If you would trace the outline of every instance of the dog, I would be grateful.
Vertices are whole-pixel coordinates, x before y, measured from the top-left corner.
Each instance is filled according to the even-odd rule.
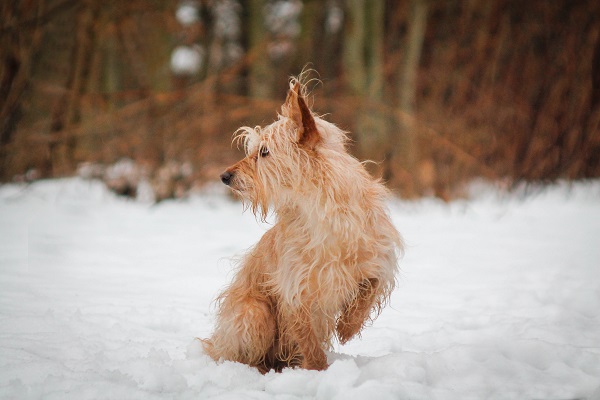
[[[365,326],[376,318],[387,303],[395,286],[399,258],[403,250],[402,238],[391,221],[386,204],[389,193],[380,181],[372,178],[361,163],[346,151],[347,135],[341,129],[313,113],[307,104],[305,84],[295,77],[290,79],[288,94],[276,121],[265,127],[243,127],[238,129],[236,139],[244,145],[246,157],[224,171],[220,177],[256,216],[265,221],[272,209],[277,221],[243,257],[233,281],[217,298],[217,315],[214,332],[210,338],[202,340],[204,351],[216,361],[227,360],[244,363],[257,368],[263,373],[288,367],[298,367],[311,370],[325,370],[328,366],[325,350],[330,350],[334,337],[343,345],[360,333]]]

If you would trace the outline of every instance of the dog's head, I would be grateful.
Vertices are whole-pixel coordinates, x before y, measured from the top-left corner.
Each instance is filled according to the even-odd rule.
[[[336,126],[312,114],[305,98],[305,87],[296,79],[291,79],[286,100],[276,121],[265,127],[243,127],[238,129],[236,140],[244,145],[246,157],[228,168],[221,175],[222,182],[227,185],[249,205],[254,213],[265,219],[270,207],[278,208],[301,200],[303,196],[318,190],[322,181],[327,179],[327,168],[323,162],[323,151],[331,151],[345,154],[346,134]]]

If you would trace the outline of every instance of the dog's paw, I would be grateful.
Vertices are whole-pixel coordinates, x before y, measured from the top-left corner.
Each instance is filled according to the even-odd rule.
[[[327,369],[328,365],[326,356],[323,352],[323,354],[318,356],[304,359],[301,365],[301,369],[322,371]]]

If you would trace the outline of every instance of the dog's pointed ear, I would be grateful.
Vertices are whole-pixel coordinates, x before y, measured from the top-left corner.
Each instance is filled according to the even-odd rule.
[[[297,125],[298,133],[297,142],[305,147],[313,149],[320,140],[320,135],[318,131],[312,114],[304,98],[301,93],[301,85],[297,80],[293,87],[288,92],[286,100],[282,109],[282,114],[292,120]]]

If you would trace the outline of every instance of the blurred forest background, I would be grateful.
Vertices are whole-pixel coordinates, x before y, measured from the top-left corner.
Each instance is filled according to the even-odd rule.
[[[600,177],[600,1],[564,0],[185,0],[4,0],[0,6],[0,180],[21,181],[78,174],[104,179],[117,193],[135,195],[143,183],[157,200],[183,196],[192,188],[217,179],[222,169],[242,156],[231,144],[232,134],[239,126],[271,123],[285,97],[289,75],[297,75],[308,65],[320,81],[311,83],[315,111],[351,133],[353,154],[377,162],[368,165],[403,197],[435,195],[445,200],[461,194],[463,184],[479,177],[509,184]]]

